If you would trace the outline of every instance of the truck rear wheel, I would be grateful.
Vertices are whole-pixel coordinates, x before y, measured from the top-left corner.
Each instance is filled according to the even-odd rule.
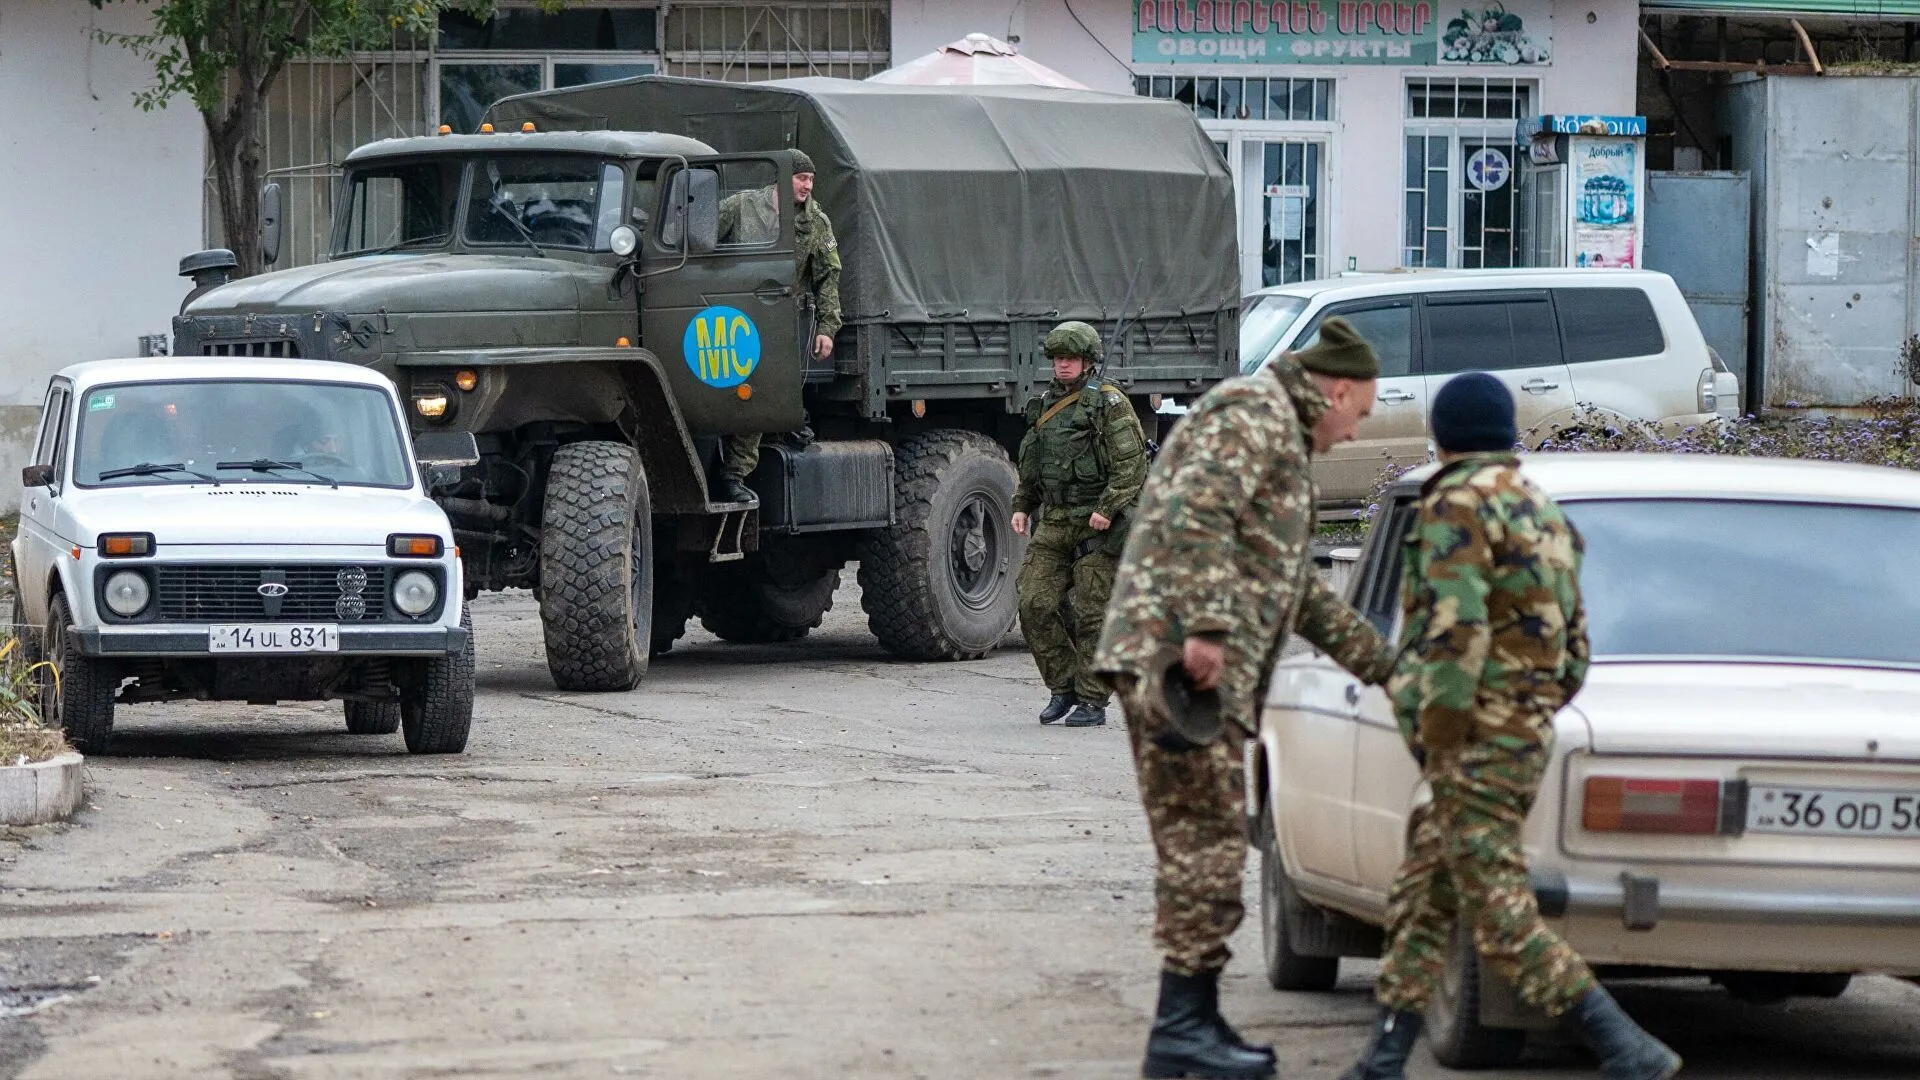
[[[645,674],[652,645],[654,570],[649,490],[642,464],[633,449],[619,443],[592,441],[565,445],[555,452],[548,473],[541,534],[540,593],[541,614],[550,673],[559,689],[579,691],[624,691],[636,687]]]
[[[800,639],[821,625],[841,581],[838,569],[791,584],[774,579],[762,564],[754,563],[710,568],[702,584],[698,608],[702,626],[725,641],[742,644],[787,642]]]
[[[940,430],[913,437],[896,447],[896,524],[871,534],[862,546],[859,578],[870,629],[891,654],[911,660],[961,660],[981,658],[998,646],[1013,625],[1017,609],[1015,593],[1019,551],[1010,522],[1016,474],[1003,448],[985,436],[966,431]]]

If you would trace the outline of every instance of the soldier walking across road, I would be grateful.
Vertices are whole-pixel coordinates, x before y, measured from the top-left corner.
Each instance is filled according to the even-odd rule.
[[[1582,541],[1556,505],[1523,477],[1512,450],[1517,438],[1513,399],[1498,378],[1471,372],[1449,381],[1433,399],[1431,425],[1443,465],[1423,486],[1412,536],[1402,555],[1404,625],[1400,656],[1388,686],[1401,729],[1434,795],[1415,817],[1411,843],[1389,897],[1389,946],[1376,989],[1381,1012],[1364,1054],[1341,1080],[1404,1080],[1404,1068],[1439,980],[1457,921],[1493,971],[1514,983],[1522,1000],[1557,1017],[1595,1052],[1608,1080],[1665,1080],[1680,1071],[1681,1059],[1628,1018],[1577,954],[1542,922],[1528,877],[1521,832],[1550,754],[1554,715],[1584,684],[1589,654],[1579,583]]]
[[[814,359],[825,360],[833,355],[834,338],[842,324],[839,284],[842,266],[832,222],[812,197],[816,168],[807,154],[794,149],[792,187],[795,203],[796,287],[810,298],[814,328],[811,349]],[[719,236],[722,243],[766,243],[778,236],[779,206],[772,186],[732,195],[721,203]],[[749,431],[724,438],[720,498],[728,502],[757,503],[757,497],[745,482],[759,462],[762,434]],[[804,425],[796,435],[802,445],[812,440],[811,429]]]
[[[1124,553],[1094,667],[1111,678],[1125,712],[1140,788],[1157,854],[1155,943],[1164,956],[1159,999],[1142,1072],[1149,1077],[1262,1078],[1275,1073],[1272,1049],[1247,1045],[1218,1012],[1218,978],[1230,955],[1226,942],[1245,914],[1240,893],[1247,848],[1242,750],[1275,662],[1294,628],[1367,683],[1384,682],[1392,659],[1381,636],[1322,583],[1308,553],[1315,522],[1310,456],[1352,438],[1374,402],[1379,359],[1344,319],[1325,321],[1315,344],[1251,376],[1229,380],[1202,396],[1168,441],[1151,470]],[[1214,734],[1200,735],[1168,706],[1177,688],[1217,695],[1221,723]]]
[[[1028,430],[1020,446],[1012,525],[1016,532],[1032,534],[1017,586],[1021,628],[1052,697],[1038,717],[1043,725],[1063,719],[1068,727],[1103,726],[1110,690],[1089,670],[1128,526],[1126,518],[1140,491],[1148,466],[1143,428],[1128,399],[1117,387],[1099,382],[1094,373],[1103,353],[1099,333],[1085,322],[1068,321],[1051,330],[1042,345],[1053,363],[1054,379],[1046,394],[1031,401],[1026,410]]]

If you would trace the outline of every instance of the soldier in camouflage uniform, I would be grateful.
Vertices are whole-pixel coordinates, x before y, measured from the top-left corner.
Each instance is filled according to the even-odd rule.
[[[1523,477],[1512,449],[1516,441],[1513,400],[1502,383],[1480,372],[1450,380],[1434,399],[1431,424],[1443,465],[1423,487],[1413,530],[1402,552],[1404,626],[1398,663],[1388,685],[1402,733],[1433,792],[1433,801],[1416,814],[1412,839],[1389,899],[1389,946],[1375,992],[1382,1011],[1367,1050],[1342,1080],[1404,1080],[1404,1065],[1443,970],[1456,920],[1468,931],[1489,969],[1514,983],[1522,1000],[1566,1021],[1601,1057],[1603,1075],[1616,1080],[1664,1080],[1678,1072],[1681,1060],[1627,1018],[1569,945],[1543,924],[1528,877],[1521,832],[1550,755],[1554,715],[1582,687],[1590,656],[1578,580],[1582,541],[1556,505]]]
[[[842,268],[832,222],[812,197],[816,170],[809,156],[795,149],[792,184],[796,206],[795,233],[798,287],[810,296],[814,323],[813,356],[822,361],[832,357],[835,337],[842,323],[839,281]],[[773,187],[731,195],[720,204],[720,242],[738,244],[769,243],[778,237],[779,208]],[[724,442],[720,497],[723,501],[757,503],[757,497],[744,481],[759,463],[761,436],[757,432],[727,436]],[[797,436],[802,445],[812,440],[812,432],[804,424]]]
[[[1226,942],[1243,918],[1241,887],[1247,848],[1242,752],[1272,669],[1293,629],[1364,680],[1378,685],[1391,670],[1391,657],[1381,636],[1322,583],[1308,553],[1316,522],[1310,457],[1352,437],[1374,402],[1378,356],[1344,319],[1324,322],[1317,343],[1249,377],[1231,379],[1203,395],[1175,429],[1152,468],[1125,549],[1094,667],[1111,677],[1126,716],[1140,788],[1158,858],[1155,942],[1164,956],[1159,1002],[1143,1070],[1148,1077],[1258,1078],[1274,1075],[1272,1051],[1244,1043],[1218,1012],[1217,979],[1230,954]],[[1178,663],[1198,690],[1216,690],[1225,722],[1219,740],[1198,745],[1175,732],[1165,702],[1142,690]]]
[[[1051,330],[1042,346],[1053,362],[1054,379],[1046,394],[1030,402],[1025,413],[1029,429],[1020,446],[1012,525],[1016,532],[1032,534],[1017,586],[1022,631],[1053,697],[1038,717],[1044,725],[1064,718],[1068,727],[1103,726],[1110,690],[1090,669],[1127,528],[1127,516],[1140,491],[1148,466],[1143,428],[1127,397],[1116,387],[1093,378],[1102,351],[1099,333],[1085,322],[1068,321]]]

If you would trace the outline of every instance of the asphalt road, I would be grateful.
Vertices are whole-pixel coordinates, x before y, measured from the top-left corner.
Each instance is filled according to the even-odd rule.
[[[563,695],[547,679],[532,602],[521,594],[476,603],[481,697],[467,755],[410,759],[398,738],[346,735],[336,706],[175,705],[122,710],[117,756],[91,762],[91,806],[71,825],[0,834],[0,1078],[697,1077],[1132,1077],[1136,1071],[1155,992],[1150,854],[1120,725],[1075,732],[1032,722],[1043,696],[1017,643],[977,664],[912,665],[889,662],[866,633],[850,586],[823,631],[792,647],[730,647],[696,631],[632,695]],[[1706,984],[1625,986],[1621,999],[1689,1058],[1688,1077],[1787,1080],[1920,1076],[1920,987],[1867,978],[1841,999],[1761,1008],[1736,1004]],[[1223,990],[1227,1011],[1249,1035],[1278,1043],[1285,1078],[1334,1078],[1357,1049],[1368,1017],[1370,964],[1350,964],[1335,994],[1276,994],[1259,975],[1257,928],[1250,919]],[[1592,1076],[1578,1053],[1546,1045],[1513,1078]],[[1421,1053],[1413,1077],[1446,1076]]]

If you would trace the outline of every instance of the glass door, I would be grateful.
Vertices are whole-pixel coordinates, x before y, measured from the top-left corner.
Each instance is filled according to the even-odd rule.
[[[1250,292],[1263,287],[1317,279],[1325,275],[1324,237],[1326,141],[1308,138],[1271,138],[1248,134],[1239,138],[1240,229],[1243,291]]]

